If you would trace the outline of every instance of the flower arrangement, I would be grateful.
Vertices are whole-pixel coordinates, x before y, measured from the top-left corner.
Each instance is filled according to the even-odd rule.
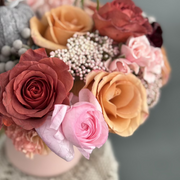
[[[0,128],[3,128],[6,134],[13,142],[16,149],[26,154],[26,156],[32,158],[34,154],[46,155],[50,150],[67,161],[71,161],[74,156],[73,146],[77,147],[82,154],[88,159],[95,148],[99,148],[106,142],[109,132],[125,137],[132,135],[148,118],[150,108],[154,107],[158,101],[162,86],[167,83],[171,70],[163,44],[162,29],[158,23],[145,15],[139,7],[131,0],[114,0],[103,5],[89,1],[75,2],[71,0],[52,1],[38,0],[15,1],[11,0],[6,1],[0,0],[0,16],[2,23],[0,27],[0,112]],[[17,20],[7,21],[6,12]],[[27,15],[22,17],[22,13]]]

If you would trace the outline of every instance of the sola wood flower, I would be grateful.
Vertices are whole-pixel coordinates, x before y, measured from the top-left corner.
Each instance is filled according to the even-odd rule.
[[[44,122],[48,113],[53,110],[55,104],[69,104],[68,94],[71,89],[73,85],[73,79],[68,70],[68,66],[62,61],[57,58],[48,58],[45,49],[38,49],[34,51],[30,49],[25,53],[21,56],[20,61],[13,69],[4,73],[0,74],[0,86],[1,90],[0,95],[0,113],[6,117],[6,123],[13,121],[18,125],[27,130],[29,130],[41,126]]]
[[[75,145],[84,156],[88,159],[93,150],[97,147],[99,148],[106,142],[108,135],[108,127],[103,117],[101,108],[98,102],[91,92],[87,89],[82,89],[79,94],[79,101],[71,106],[62,105],[56,104],[52,116],[48,116],[47,120],[41,127],[36,129],[40,137],[42,138],[49,148],[59,156],[68,161],[72,160],[74,155],[73,145]]]
[[[11,46],[15,40],[19,39],[25,44],[27,43],[27,39],[25,39],[21,36],[21,32],[26,28],[29,27],[29,21],[31,17],[33,17],[34,14],[30,7],[25,4],[21,3],[19,3],[16,7],[12,7],[12,8],[5,6],[1,6],[1,4],[0,3],[0,17],[1,21],[0,26],[0,51],[4,45],[8,45]],[[3,2],[3,0],[2,0],[0,2],[1,3]]]
[[[28,158],[33,158],[33,157],[35,154],[44,155],[48,154],[49,150],[50,151],[48,147],[46,145],[38,135],[36,131],[34,130],[32,130],[28,131],[14,124],[10,126],[5,128],[5,132],[8,137],[12,140],[14,145],[17,150],[22,152],[25,153]]]
[[[86,84],[84,88],[89,88],[96,97],[102,108],[103,114],[106,121],[109,127],[110,131],[120,135],[121,136],[128,136],[132,135],[137,128],[144,122],[148,115],[148,108],[147,104],[146,91],[140,80],[135,76],[131,74],[123,74],[119,72],[114,72],[110,73],[102,71],[94,71],[89,73],[86,80]]]

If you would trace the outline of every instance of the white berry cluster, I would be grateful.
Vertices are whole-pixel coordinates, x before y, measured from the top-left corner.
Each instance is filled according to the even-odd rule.
[[[12,45],[12,47],[11,47],[7,45],[3,46],[0,50],[0,73],[6,72],[7,71],[13,68],[18,61],[19,61],[19,57],[26,52],[29,48],[28,46],[23,44],[21,40],[15,40]],[[21,36],[26,39],[30,38],[30,29],[28,28],[22,29]]]
[[[68,39],[67,44],[67,49],[57,50],[55,52],[51,52],[51,57],[57,57],[62,60],[68,65],[69,65],[70,71],[70,72],[74,78],[78,77],[81,80],[85,80],[87,74],[93,70],[107,70],[106,65],[107,61],[109,61],[119,53],[118,48],[113,46],[113,40],[109,38],[106,36],[100,36],[97,30],[95,33],[89,33],[89,32],[83,35],[75,34],[72,38]]]

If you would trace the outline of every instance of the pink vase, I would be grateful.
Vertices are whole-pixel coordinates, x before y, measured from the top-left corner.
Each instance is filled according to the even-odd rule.
[[[26,158],[24,154],[16,150],[13,145],[11,140],[8,138],[6,139],[5,148],[7,157],[10,162],[17,168],[21,171],[29,175],[37,176],[42,177],[51,177],[56,176],[68,171],[69,170],[75,166],[79,161],[82,156],[80,152],[79,152],[77,148],[74,148],[75,152],[75,156],[73,160],[71,162],[67,162],[52,152],[50,152],[47,156],[35,155],[33,159],[30,159]]]

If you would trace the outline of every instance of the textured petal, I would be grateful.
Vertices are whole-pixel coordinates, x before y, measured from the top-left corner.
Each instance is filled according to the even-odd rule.
[[[30,49],[26,51],[26,54],[25,52],[22,56],[21,54],[20,62],[25,61],[38,61],[44,58],[47,58],[48,57],[44,48],[39,48],[41,49],[34,50]]]
[[[45,58],[47,59],[42,59],[40,62],[45,64],[52,68],[55,72],[56,70],[57,76],[58,74],[58,79],[63,83],[65,87],[67,92],[68,92],[72,89],[73,83],[73,79],[72,75],[68,72],[67,71],[69,68],[70,67],[66,65],[63,61],[58,59],[59,58]],[[62,68],[59,68],[60,67]]]
[[[62,137],[64,137],[61,129],[59,125],[58,131],[53,128],[51,128],[52,125],[51,116],[48,116],[45,122],[40,128],[36,128],[36,130],[38,134],[50,149],[56,154],[62,158],[67,161],[71,161],[72,160],[74,156],[74,152],[73,145],[68,141],[64,138]]]

